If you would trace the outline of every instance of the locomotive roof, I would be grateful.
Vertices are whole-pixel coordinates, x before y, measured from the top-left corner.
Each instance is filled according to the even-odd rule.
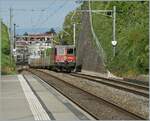
[[[75,46],[73,45],[55,45],[56,48],[62,47],[67,48],[75,48]]]

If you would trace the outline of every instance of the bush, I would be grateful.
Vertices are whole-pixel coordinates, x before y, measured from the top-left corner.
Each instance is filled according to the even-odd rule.
[[[115,2],[110,1],[112,2],[91,2],[92,4],[92,9],[112,9],[114,5],[115,5],[117,9],[116,18],[116,38],[118,42],[118,44],[116,48],[116,55],[114,59],[113,54],[113,49],[111,44],[112,38],[112,18],[104,16],[100,14],[92,14],[93,20],[94,29],[96,34],[99,39],[99,40],[103,47],[107,57],[106,65],[109,70],[114,73],[121,76],[128,75],[148,74],[149,69],[149,62],[148,64],[149,58],[149,41],[148,43],[149,37],[148,33],[149,31],[149,12],[148,1],[146,2],[123,2],[119,1]]]
[[[15,72],[15,63],[13,59],[11,62],[10,51],[10,46],[9,37],[8,30],[6,25],[2,23],[2,42],[1,40],[2,45],[1,48],[2,46],[1,57],[1,71],[2,75],[7,74],[14,74]]]

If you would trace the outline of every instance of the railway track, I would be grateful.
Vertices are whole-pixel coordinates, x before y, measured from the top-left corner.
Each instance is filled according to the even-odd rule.
[[[149,98],[149,87],[144,85],[136,84],[137,83],[128,82],[121,80],[111,79],[102,77],[98,77],[84,74],[75,73],[71,73],[70,75],[76,77],[82,78],[83,79],[87,79],[87,80],[99,83],[103,83],[102,84],[117,88],[121,90],[124,90],[135,94]]]
[[[27,71],[29,71],[34,74],[36,75],[48,84],[54,88],[62,94],[68,98],[76,104],[85,111],[89,113],[91,115],[96,119],[101,120],[129,120],[136,119],[143,120],[144,118],[126,110],[116,105],[101,98],[91,94],[81,89],[66,82],[60,78],[52,75],[48,73],[44,72],[40,70],[35,70],[31,69]]]

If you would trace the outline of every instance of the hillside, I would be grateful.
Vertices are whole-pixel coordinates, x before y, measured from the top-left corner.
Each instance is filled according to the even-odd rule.
[[[1,52],[2,56],[1,54],[1,71],[2,75],[5,74],[11,74],[15,73],[15,66],[14,62],[11,62],[10,53],[10,45],[9,40],[8,29],[6,25],[2,23],[2,34],[1,49],[2,49]]]
[[[82,24],[77,27],[78,28],[76,38],[78,42],[77,45],[77,62],[83,65],[83,69],[90,70],[98,72],[104,72],[105,68],[109,70],[112,73],[119,76],[134,76],[142,74],[148,74],[149,70],[149,42],[148,44],[149,36],[148,34],[149,30],[149,16],[148,18],[149,13],[148,2],[144,1],[140,2],[119,2],[121,1],[113,2],[108,2],[91,2],[91,7],[93,10],[100,9],[104,10],[107,9],[112,9],[115,4],[117,10],[116,17],[116,39],[118,43],[116,49],[116,55],[117,56],[113,57],[113,48],[111,44],[112,38],[112,18],[110,13],[92,13],[92,25],[91,23],[89,14],[84,12],[85,13],[75,14],[74,17]],[[65,29],[71,36],[63,36],[63,40],[67,41],[69,44],[73,42],[72,35],[72,28],[67,28],[69,29]],[[72,11],[66,18],[64,25],[67,26],[71,26],[71,17],[74,13]],[[89,9],[89,2],[84,2],[80,9]],[[95,42],[97,38],[98,42]],[[93,26],[93,31],[91,30]],[[64,32],[61,33],[65,34]]]
[[[100,4],[97,3],[99,2],[93,2],[91,3],[92,9],[112,9],[115,4],[117,10],[116,17],[116,38],[118,42],[118,44],[116,48],[116,55],[117,56],[113,57],[112,44],[111,46],[112,34],[112,18],[108,17],[98,14],[92,14],[93,20],[93,27],[96,34],[107,56],[106,57],[106,62],[107,67],[109,70],[117,75],[128,75],[126,76],[133,75],[144,74],[148,74],[149,69],[148,65],[149,53],[149,41],[148,43],[149,37],[148,33],[149,29],[149,16],[148,18],[149,13],[148,2],[100,2]]]
[[[78,8],[77,9],[77,10],[70,13],[66,16],[64,24],[64,29],[60,34],[59,32],[59,36],[63,35],[62,41],[63,40],[65,44],[73,44],[73,23],[77,24],[76,25],[76,44],[77,62],[77,66],[81,67],[82,65],[82,69],[86,70],[95,71],[103,73],[106,73],[106,70],[104,66],[105,66],[101,57],[99,53],[99,51],[97,51],[94,45],[93,36],[92,38],[90,23],[89,19],[89,15],[86,13],[79,12],[78,10],[83,9],[87,9],[87,6],[85,5],[83,5]]]

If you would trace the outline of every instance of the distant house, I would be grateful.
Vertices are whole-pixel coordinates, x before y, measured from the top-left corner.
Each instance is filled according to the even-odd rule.
[[[34,41],[39,42],[41,42],[39,41],[46,43],[52,43],[52,41],[54,37],[54,34],[56,33],[50,32],[44,32],[46,33],[34,34],[30,34],[21,36],[17,36],[17,40],[16,41],[21,39],[25,39],[24,40],[29,42],[30,44],[36,42]]]

